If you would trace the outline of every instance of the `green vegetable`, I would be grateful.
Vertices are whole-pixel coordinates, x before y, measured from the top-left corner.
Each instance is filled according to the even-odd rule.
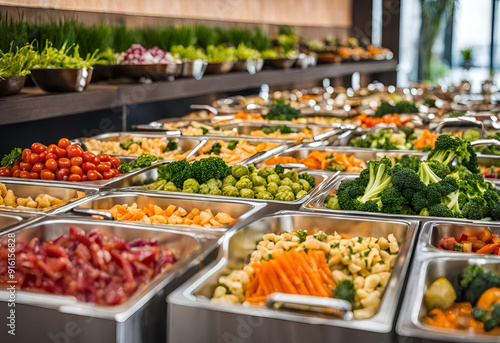
[[[122,163],[119,167],[120,170],[125,173],[130,171],[134,169],[138,169],[147,167],[149,166],[154,162],[158,160],[158,157],[150,154],[143,153],[136,159],[127,164],[128,163]]]
[[[226,47],[222,45],[215,46],[213,45],[209,45],[206,49],[207,58],[210,63],[219,63],[229,61],[236,61],[237,59],[235,56],[235,48],[233,47]]]
[[[300,179],[302,179],[308,182],[312,189],[313,188],[316,186],[316,182],[314,177],[305,172],[298,175],[299,180]]]
[[[344,280],[338,283],[333,291],[335,298],[341,299],[349,301],[352,305],[354,305],[355,295],[356,294],[354,286],[352,281],[348,280]]]
[[[164,150],[164,152],[174,151],[178,149],[178,142],[174,140],[170,140],[167,144],[167,145]]]
[[[414,113],[418,113],[418,109],[415,105],[415,103],[411,101],[403,101],[399,102],[394,105],[392,105],[386,101],[382,100],[374,116],[375,117],[381,117],[384,115],[389,114]]]
[[[134,141],[132,137],[131,136],[127,136],[125,137],[121,137],[119,143],[121,148],[125,150],[128,150],[132,144],[136,144],[139,146],[141,146],[141,142],[139,141]]]
[[[229,175],[223,179],[223,186],[230,185],[230,186],[234,186],[237,182],[238,181],[233,175]],[[234,171],[234,168],[233,169]]]
[[[171,47],[170,51],[175,58],[180,59],[184,59],[184,58],[188,59],[192,61],[198,59],[207,60],[208,58],[206,54],[204,52],[202,48],[197,48],[193,46],[189,46],[185,47],[181,45],[176,45]]]
[[[472,128],[470,129],[468,129],[463,133],[462,138],[464,140],[471,142],[481,139],[481,133],[478,129]]]
[[[304,196],[307,195],[307,191],[303,190],[302,190],[298,192],[297,192],[295,196],[296,199],[299,199]]]
[[[9,51],[5,52],[0,50],[0,79],[9,77],[18,76],[25,76],[30,74],[32,68],[35,61],[37,57],[37,54],[32,45],[28,44],[20,48],[17,46],[14,53],[13,48],[13,44],[11,43]]]
[[[232,294],[232,292],[231,292],[229,287],[225,284],[223,283],[219,283],[218,286],[220,286],[224,288],[225,288],[226,292],[226,294]]]
[[[262,168],[257,171],[258,175],[264,178],[269,179],[269,177],[274,175],[277,177],[276,173],[275,175],[275,169],[272,167],[268,166]]]
[[[10,154],[5,154],[1,161],[1,166],[5,166],[10,169],[13,167],[16,161],[22,161],[22,149],[20,148],[14,148],[11,152]]]
[[[436,100],[431,98],[427,96],[424,100],[423,104],[429,107],[430,108],[437,108],[435,104],[436,102]]]
[[[273,103],[271,108],[267,114],[263,115],[264,119],[269,120],[279,120],[292,121],[290,120],[305,117],[300,113],[300,109],[296,109],[291,107],[289,103],[285,103],[285,99],[278,99]]]
[[[240,141],[234,140],[230,141],[227,145],[227,148],[230,150],[234,150],[237,146],[239,142]]]
[[[269,182],[267,186],[267,191],[273,195],[273,196],[277,194],[279,188],[277,184],[273,182]]]
[[[285,178],[289,178],[292,182],[298,182],[299,177],[298,176],[298,172],[295,170],[293,170],[286,173],[285,174]]]
[[[95,50],[92,55],[88,54],[85,58],[82,58],[79,53],[79,45],[71,45],[68,47],[64,43],[61,49],[57,49],[52,46],[52,43],[47,41],[45,48],[40,53],[35,60],[33,68],[48,69],[46,68],[65,69],[70,69],[91,68],[97,61],[96,57],[98,50]]]
[[[209,154],[214,153],[212,154],[220,155],[222,146],[221,145],[219,142],[216,142],[212,145],[211,149],[206,152],[206,154]]]
[[[237,59],[242,60],[253,59],[257,59],[261,57],[261,55],[259,51],[255,49],[247,47],[244,43],[240,43],[236,49],[234,51],[234,55]]]
[[[244,188],[240,190],[240,196],[243,198],[255,198],[255,194],[254,193],[251,189],[245,188]]]
[[[235,187],[239,190],[246,188],[248,189],[252,189],[253,187],[253,183],[248,179],[240,179],[235,185]]]
[[[198,183],[196,179],[191,178],[186,180],[185,180],[183,184],[183,191],[189,189],[191,193],[196,193],[198,192],[200,188],[200,184]]]
[[[238,197],[240,194],[239,190],[236,187],[232,186],[231,186],[227,185],[229,186],[224,186],[222,189],[222,194],[226,196],[229,196]]]
[[[307,235],[307,230],[303,230],[299,229],[297,232],[297,236],[299,239],[299,243],[301,243],[305,242]]]
[[[339,210],[341,209],[338,201],[338,197],[335,195],[331,196],[328,196],[325,200],[325,206],[333,210]]]
[[[249,173],[248,168],[242,165],[237,165],[232,167],[232,176],[237,179],[241,178],[242,176],[249,175]]]

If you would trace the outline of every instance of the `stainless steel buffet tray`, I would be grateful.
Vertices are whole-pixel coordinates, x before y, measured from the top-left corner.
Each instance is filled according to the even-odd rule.
[[[156,181],[158,175],[157,170],[158,166],[152,166],[148,168],[130,178],[122,180],[119,182],[114,184],[114,188],[120,188],[121,190],[136,191],[140,191],[151,194],[167,194],[180,196],[184,195],[191,198],[195,197],[198,199],[207,199],[207,201],[211,201],[213,199],[223,199],[229,201],[233,200],[238,201],[246,201],[247,198],[232,197],[226,196],[218,196],[194,193],[170,192],[145,189],[142,187]],[[311,171],[307,173],[316,179],[316,186],[306,195],[294,201],[263,200],[261,199],[248,199],[248,201],[253,202],[289,205],[300,205],[312,197],[317,193],[325,189],[329,183],[333,181],[337,173],[322,171]]]
[[[9,232],[15,229],[21,225],[35,221],[42,216],[38,214],[32,213],[13,213],[10,211],[6,211],[0,208],[0,234],[4,232]]]
[[[196,153],[196,151],[206,143],[206,141],[199,137],[181,137],[177,135],[170,137],[164,133],[138,132],[113,132],[109,133],[105,133],[86,138],[79,138],[75,140],[76,143],[83,144],[92,139],[100,141],[105,141],[118,142],[123,137],[132,136],[134,140],[140,141],[143,138],[153,139],[164,138],[168,141],[175,140],[178,142],[178,146],[183,153],[190,151],[190,153],[185,157],[188,158]],[[105,153],[124,159],[134,159],[140,155],[121,155],[106,151]]]
[[[34,200],[39,194],[47,194],[63,201],[62,204],[45,208],[12,207],[0,205],[0,210],[23,213],[40,213],[49,214],[64,211],[75,203],[79,203],[86,195],[98,191],[86,188],[82,188],[75,182],[63,184],[45,184],[42,179],[41,182],[33,183],[29,180],[16,178],[7,178],[0,181],[10,190],[12,190],[15,196],[25,198],[30,197]]]
[[[498,273],[500,269],[500,260],[498,256],[492,255],[482,255],[474,253],[453,252],[439,249],[435,246],[441,237],[448,236],[459,237],[461,233],[479,232],[484,230],[485,224],[472,224],[453,221],[440,221],[430,221],[424,224],[419,238],[405,294],[403,300],[396,328],[399,342],[441,342],[445,341],[454,342],[496,342],[500,339],[498,335],[483,333],[476,333],[466,330],[445,329],[424,324],[421,319],[426,313],[426,309],[423,303],[423,297],[427,288],[432,282],[441,277],[446,277],[451,282],[468,264],[477,264],[487,269]],[[500,233],[500,225],[491,223],[487,225],[492,232],[498,234]]]
[[[328,209],[324,204],[326,197],[339,187],[341,182],[345,180],[352,180],[358,177],[360,174],[349,173],[351,174],[344,173],[346,174],[340,174],[322,190],[324,192],[317,192],[314,197],[309,200],[308,202],[303,204],[301,209],[308,211],[312,211],[320,213],[332,213],[345,214],[354,216],[367,215],[365,216],[375,217],[383,219],[398,219],[426,221],[444,219],[441,217],[437,217],[414,215],[395,214],[366,212],[359,211],[337,210]],[[489,225],[492,221],[480,221],[482,220],[474,221],[469,219],[449,218],[451,220],[464,223],[481,223],[484,225]],[[493,183],[498,189],[500,185]]]
[[[71,209],[77,208],[82,209],[107,210],[118,204],[126,204],[131,205],[135,202],[140,209],[145,207],[149,204],[153,204],[165,209],[171,205],[184,208],[189,213],[192,209],[197,208],[202,211],[210,208],[214,216],[219,212],[225,212],[237,221],[227,225],[207,228],[197,226],[162,224],[150,224],[139,222],[133,222],[121,221],[121,223],[134,224],[160,229],[168,228],[178,230],[185,232],[203,232],[207,231],[221,234],[243,221],[255,216],[261,210],[267,205],[256,202],[240,200],[225,201],[219,198],[215,199],[201,199],[188,196],[182,196],[183,192],[179,195],[167,194],[152,194],[145,192],[123,192],[104,192],[93,195],[87,198],[86,201],[73,205]]]
[[[334,340],[354,342],[365,340],[376,342],[392,342],[393,332],[399,296],[402,291],[412,252],[415,232],[418,226],[416,221],[381,220],[365,217],[351,218],[347,216],[329,215],[289,211],[283,211],[260,219],[237,231],[233,231],[225,235],[217,260],[172,293],[167,300],[169,304],[169,338],[171,343],[182,342],[223,341],[235,336],[246,342],[304,342],[330,342]],[[323,229],[328,235],[336,232],[353,236],[386,236],[393,233],[400,244],[400,252],[383,296],[379,311],[370,319],[346,321],[331,316],[300,312],[285,312],[264,308],[249,307],[241,305],[229,305],[211,304],[210,299],[220,276],[229,274],[232,269],[242,269],[248,256],[265,233],[276,233],[307,228],[309,234]],[[184,323],[196,322],[196,330]]]
[[[137,290],[125,303],[114,306],[102,306],[91,303],[79,302],[74,297],[16,290],[16,318],[18,329],[15,336],[9,335],[6,329],[0,331],[0,342],[46,342],[66,340],[73,342],[166,342],[166,312],[165,296],[180,282],[195,272],[204,256],[216,247],[216,236],[176,232],[169,230],[160,230],[153,228],[133,227],[124,223],[77,219],[63,216],[55,218],[47,217],[29,225],[25,225],[14,232],[16,241],[27,240],[37,237],[42,241],[54,239],[63,234],[68,234],[71,224],[88,231],[98,227],[103,234],[116,236],[129,241],[137,238],[154,239],[174,252],[179,259],[170,270],[162,272],[141,289]],[[9,291],[0,290],[0,300],[2,308],[8,308]]]

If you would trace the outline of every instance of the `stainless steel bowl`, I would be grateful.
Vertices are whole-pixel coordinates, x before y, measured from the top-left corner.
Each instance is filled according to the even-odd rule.
[[[33,69],[31,72],[31,76],[34,82],[38,87],[47,92],[82,92],[90,82],[94,68],[82,68],[80,69]]]
[[[145,78],[150,78],[154,80],[161,80],[170,79],[180,75],[182,68],[182,62],[171,62],[173,63],[151,64],[123,65],[118,65],[114,71],[113,76],[116,77],[127,77],[136,79]]]
[[[226,62],[216,63],[208,63],[205,73],[206,74],[217,74],[226,73],[232,70],[233,66],[234,66],[234,62],[230,61],[224,61]]]
[[[248,71],[248,73],[253,74],[260,72],[262,69],[264,64],[264,60],[262,58],[258,58],[256,59],[238,60],[235,64],[233,70],[234,71],[238,71],[242,72],[244,71]]]
[[[24,86],[27,76],[14,76],[12,77],[0,78],[0,97],[5,96],[18,94]]]
[[[201,59],[191,60],[190,60],[186,58],[183,59],[182,60],[183,64],[181,72],[181,76],[184,77],[193,77],[197,80],[201,79],[205,72],[209,61]]]
[[[265,66],[269,66],[275,69],[288,69],[292,67],[297,60],[296,58],[292,59],[284,58],[280,58],[276,59],[267,59],[263,62]]]
[[[318,55],[317,63],[320,64],[339,63],[341,62],[341,58],[336,53],[330,52],[319,52]]]

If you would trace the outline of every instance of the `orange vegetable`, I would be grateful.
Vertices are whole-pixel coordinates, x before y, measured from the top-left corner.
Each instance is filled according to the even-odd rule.
[[[500,247],[500,243],[490,243],[492,244],[487,244],[478,250],[477,249],[476,253],[481,254],[490,254],[496,249],[494,248]]]
[[[439,134],[434,134],[427,129],[425,129],[422,134],[422,135],[418,140],[414,140],[414,145],[415,149],[419,150],[423,150],[421,149],[426,146],[430,146],[434,149],[435,142],[439,136]]]
[[[480,297],[476,305],[478,307],[485,308],[483,309],[489,310],[495,303],[499,302],[500,298],[500,288],[494,287],[487,289]]]

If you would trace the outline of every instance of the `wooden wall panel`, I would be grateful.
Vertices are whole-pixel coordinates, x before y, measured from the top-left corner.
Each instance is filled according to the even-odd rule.
[[[131,15],[194,19],[200,19],[254,23],[281,24],[308,26],[335,27],[350,27],[352,22],[352,0],[208,0],[76,0],[0,0],[0,5],[11,6],[77,11],[125,14]]]

